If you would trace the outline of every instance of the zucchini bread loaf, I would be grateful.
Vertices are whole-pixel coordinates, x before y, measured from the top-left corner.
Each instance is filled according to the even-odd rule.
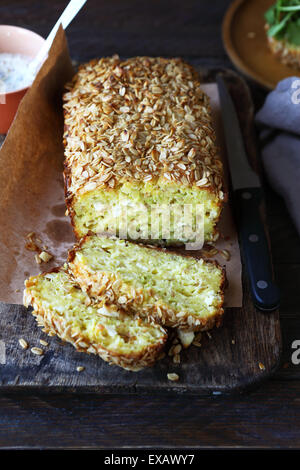
[[[164,249],[147,246],[119,239],[93,235],[87,235],[69,254],[69,269],[80,286],[92,296],[104,296],[126,309],[128,308],[141,316],[170,327],[179,327],[183,329],[206,330],[220,323],[223,312],[224,271],[217,263],[187,256],[182,256]]]
[[[80,67],[64,95],[65,130],[64,135],[65,157],[65,191],[68,210],[76,235],[79,239],[90,231],[97,233],[107,232],[130,239],[170,244],[180,244],[195,241],[195,233],[199,228],[197,220],[199,206],[203,211],[198,218],[204,221],[203,236],[206,241],[217,239],[216,226],[225,197],[222,180],[222,165],[216,147],[208,97],[201,89],[195,69],[178,59],[138,57],[122,61],[116,56],[92,61]],[[189,208],[188,221],[183,223],[182,215],[184,206]],[[171,207],[167,230],[165,210]]]
[[[114,304],[106,305],[100,297],[95,304],[79,287],[68,273],[63,268],[30,278],[25,282],[24,305],[33,307],[33,314],[40,325],[44,327],[44,331],[54,333],[62,339],[71,343],[77,350],[89,353],[97,354],[104,360],[112,364],[118,365],[126,369],[136,371],[153,364],[158,357],[167,339],[167,332],[157,324],[151,323],[124,312],[122,308]]]

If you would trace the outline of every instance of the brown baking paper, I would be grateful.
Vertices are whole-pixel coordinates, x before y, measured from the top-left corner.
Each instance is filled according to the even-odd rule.
[[[1,189],[0,208],[0,300],[10,303],[22,303],[24,280],[30,276],[66,262],[67,252],[74,242],[74,238],[69,220],[65,215],[65,209],[62,170],[63,170],[63,118],[61,98],[64,85],[74,74],[64,33],[61,28],[56,36],[46,61],[39,72],[33,84],[21,102],[15,119],[0,151],[0,185]],[[223,235],[227,238],[219,240],[217,248],[230,250],[231,260],[227,263],[222,257],[218,257],[219,263],[226,266],[229,285],[225,298],[226,306],[239,307],[242,303],[241,270],[239,247],[229,207],[224,212],[221,223]],[[40,240],[39,247],[45,245],[54,258],[51,262],[38,265],[35,260],[35,253],[26,249],[26,235],[33,231]],[[219,105],[216,85],[204,85],[205,91],[211,96],[214,119],[219,130]]]

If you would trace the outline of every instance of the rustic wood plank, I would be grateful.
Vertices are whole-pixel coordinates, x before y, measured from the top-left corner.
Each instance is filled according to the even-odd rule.
[[[14,448],[18,447],[46,449],[51,448],[103,448],[107,449],[132,447],[153,448],[195,447],[199,449],[211,447],[240,448],[254,447],[265,448],[299,447],[300,435],[299,419],[300,409],[300,382],[289,382],[282,381],[269,383],[247,395],[236,395],[231,398],[216,397],[212,399],[201,397],[133,397],[82,395],[25,395],[5,394],[1,396],[2,408],[0,419],[0,442],[2,447]]]
[[[22,336],[31,346],[39,346],[39,338],[47,339],[36,326],[33,317],[22,306],[10,306],[5,308],[5,315],[0,316],[0,339],[6,344],[6,364],[1,365],[0,385],[2,390],[28,388],[34,387],[41,390],[52,389],[64,390],[71,388],[80,391],[88,390],[105,393],[120,392],[157,393],[168,392],[205,394],[218,391],[229,392],[233,389],[246,387],[269,376],[278,364],[280,349],[280,340],[276,314],[264,314],[250,307],[246,311],[241,309],[227,309],[223,327],[212,332],[212,339],[204,337],[201,348],[194,347],[182,354],[182,364],[174,365],[169,357],[158,363],[153,368],[135,373],[124,371],[115,366],[110,366],[96,357],[76,352],[71,345],[63,343],[56,338],[49,338],[50,346],[43,348],[46,353],[42,356],[35,356],[28,350],[24,351],[17,343]],[[169,382],[166,375],[171,371],[178,372],[181,381],[175,383]],[[76,372],[77,365],[85,366],[85,371],[80,373]],[[260,370],[259,362],[264,364],[266,370]]]

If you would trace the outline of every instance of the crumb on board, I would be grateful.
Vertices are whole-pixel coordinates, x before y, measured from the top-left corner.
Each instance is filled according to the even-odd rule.
[[[26,240],[27,240],[25,244],[25,249],[29,251],[34,251],[38,253],[41,251],[40,247],[37,245],[36,240],[36,236],[35,232],[31,232],[26,235]]]
[[[22,338],[20,338],[19,341],[20,346],[24,349],[27,349],[29,346],[28,342],[24,339]]]
[[[44,354],[44,351],[40,348],[36,347],[32,347],[31,350],[32,353],[36,355],[39,355],[40,356]]]
[[[172,357],[173,358],[173,362],[179,364],[180,362],[180,353],[182,349],[182,345],[180,344],[178,340],[177,340],[175,344],[172,345],[168,352],[168,356]]]
[[[229,261],[231,257],[231,255],[229,251],[230,250],[224,249],[220,251],[221,256],[227,261]]]
[[[189,347],[192,343],[195,338],[195,331],[183,330],[179,328],[177,330],[178,337],[181,343],[181,344],[185,349]]]
[[[219,250],[212,246],[206,246],[201,252],[202,255],[208,258],[210,258],[218,254]]]
[[[42,261],[41,260],[38,254],[35,255],[35,260],[37,264],[41,264]]]
[[[35,260],[37,264],[41,264],[42,262],[46,263],[50,261],[53,257],[53,255],[45,251],[43,251],[39,254],[36,254],[35,256]]]
[[[206,244],[202,250],[201,251],[201,255],[207,258],[211,258],[217,255],[221,255],[226,261],[230,261],[231,257],[231,254],[229,250],[227,249],[218,250],[214,245],[210,244]]]
[[[76,368],[77,372],[81,372],[85,370],[85,367],[81,366],[79,366]]]
[[[53,255],[46,251],[42,251],[39,255],[39,256],[42,261],[46,263],[50,261],[53,257]]]
[[[178,364],[181,362],[180,355],[181,354],[175,354],[173,357],[173,363]]]
[[[35,232],[29,232],[26,236],[27,239],[31,239],[35,237]]]
[[[48,346],[50,344],[48,342],[42,339],[40,339],[40,344],[44,346]]]
[[[167,376],[168,380],[173,381],[178,381],[179,379],[179,378],[178,374],[174,373],[168,373]]]
[[[47,251],[47,246],[45,245],[44,244],[42,249],[38,244],[38,243],[42,244],[42,240],[36,236],[35,232],[31,232],[26,235],[26,240],[25,249],[29,251],[33,251],[36,252],[35,256],[35,260],[37,264],[41,264],[43,262],[47,263],[48,262],[53,258],[53,255]]]
[[[265,370],[265,365],[263,363],[259,362],[258,366],[259,364],[259,369],[261,370]]]
[[[200,347],[202,346],[201,343],[202,334],[203,333],[199,332],[195,335],[195,337],[192,343],[193,346]]]
[[[181,352],[182,348],[181,344],[176,344],[174,347],[173,351],[173,355],[179,354]]]

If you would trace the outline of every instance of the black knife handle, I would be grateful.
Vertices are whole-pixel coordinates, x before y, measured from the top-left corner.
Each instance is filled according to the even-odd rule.
[[[237,220],[243,256],[249,276],[251,291],[255,305],[258,309],[271,311],[275,309],[279,306],[279,291],[273,281],[272,270],[268,244],[260,212],[260,207],[263,195],[261,188],[248,188],[234,191]]]

